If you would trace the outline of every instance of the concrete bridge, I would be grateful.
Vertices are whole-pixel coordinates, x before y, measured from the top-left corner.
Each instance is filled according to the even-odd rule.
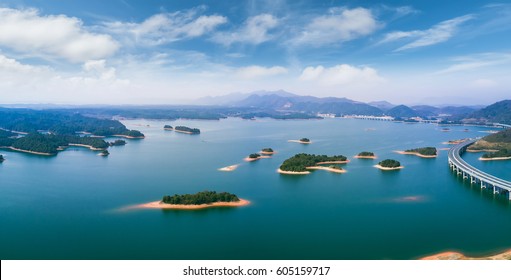
[[[470,180],[470,184],[479,184],[482,189],[491,188],[494,194],[506,194],[511,201],[511,182],[502,179],[486,173],[481,171],[464,161],[461,156],[466,151],[467,147],[477,141],[477,139],[472,139],[456,145],[449,150],[448,158],[449,166],[458,176],[462,176],[464,180],[465,179]]]

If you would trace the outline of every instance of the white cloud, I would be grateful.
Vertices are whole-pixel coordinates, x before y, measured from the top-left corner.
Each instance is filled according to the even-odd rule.
[[[140,23],[126,22],[109,22],[104,24],[107,31],[120,35],[125,35],[139,43],[151,45],[158,45],[202,36],[212,31],[221,25],[227,23],[227,18],[219,15],[199,15],[203,10],[202,6],[191,10],[174,12],[175,13],[161,13],[152,16]]]
[[[266,67],[259,66],[256,65],[245,67],[240,68],[236,71],[238,75],[239,76],[243,78],[249,79],[263,77],[267,76],[271,76],[288,73],[287,72],[289,71],[285,68],[280,66]]]
[[[91,60],[84,63],[83,68],[84,71],[93,75],[99,79],[104,80],[112,80],[116,78],[116,72],[115,68],[106,66],[106,61],[104,60]]]
[[[339,43],[352,40],[373,33],[378,27],[378,23],[375,17],[370,10],[363,8],[356,8],[352,9],[342,8],[334,8],[330,10],[328,15],[319,16],[313,19],[312,22],[307,25],[299,35],[291,40],[292,43],[299,45],[303,44],[307,45],[318,46],[335,43]]]
[[[315,81],[322,85],[330,86],[335,85],[364,84],[362,83],[377,83],[382,82],[385,80],[378,75],[377,71],[373,68],[364,66],[360,67],[353,66],[346,64],[342,64],[327,68],[322,66],[312,67],[307,67],[303,70],[299,79],[303,81]]]
[[[464,15],[466,16],[457,17],[453,19],[444,21],[437,24],[428,29],[424,30],[403,31],[399,31],[388,33],[378,44],[386,43],[412,37],[413,41],[412,41],[396,49],[395,51],[400,51],[433,45],[447,41],[457,32],[459,26],[465,22],[474,18],[474,15]]]
[[[278,26],[279,20],[273,16],[269,14],[259,14],[261,15],[254,16],[247,19],[241,27],[233,31],[229,32],[220,32],[215,34],[212,38],[213,41],[224,45],[230,45],[236,43],[241,43],[252,44],[257,45],[272,39],[272,37],[268,32]]]
[[[46,16],[40,15],[38,10],[34,9],[25,9],[21,10],[6,8],[0,8],[0,47],[4,47],[25,55],[35,57],[52,57],[63,58],[73,62],[81,62],[92,59],[99,59],[107,57],[115,53],[119,47],[117,42],[112,39],[109,35],[92,33],[86,30],[81,20],[63,15],[50,15]]]
[[[458,57],[454,59],[455,63],[451,65],[446,68],[436,72],[435,74],[447,74],[451,73],[471,71],[490,66],[507,65],[511,64],[511,53],[481,53],[468,56]]]

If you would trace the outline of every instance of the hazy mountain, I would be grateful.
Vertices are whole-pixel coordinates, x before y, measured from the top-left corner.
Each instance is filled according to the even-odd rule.
[[[255,95],[263,96],[270,95],[276,95],[284,97],[288,97],[299,96],[292,93],[287,92],[283,90],[279,90],[277,91],[257,91],[246,93],[233,93],[225,95],[219,96],[208,96],[197,99],[194,103],[196,105],[231,105],[235,103],[239,102],[245,99],[250,96]]]
[[[390,110],[391,109],[397,105],[395,105],[390,103],[386,101],[375,101],[367,103],[367,104],[380,109],[384,111]]]
[[[511,124],[511,100],[505,100],[498,102],[479,110],[469,114],[462,119],[471,121],[482,122],[503,123],[507,124]]]
[[[403,105],[399,105],[387,111],[386,114],[393,117],[399,118],[403,118],[414,117],[419,116],[418,112],[407,106]]]

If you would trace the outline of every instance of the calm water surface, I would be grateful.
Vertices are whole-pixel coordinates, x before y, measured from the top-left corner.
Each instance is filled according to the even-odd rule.
[[[0,165],[0,259],[411,259],[447,250],[456,250],[473,255],[482,255],[511,248],[511,203],[464,183],[450,172],[447,162],[447,151],[442,151],[437,159],[427,159],[397,154],[392,151],[427,146],[448,147],[440,143],[447,140],[486,135],[487,128],[453,127],[450,132],[442,132],[436,125],[399,123],[343,119],[281,121],[265,119],[254,121],[228,119],[219,121],[166,121],[136,120],[124,121],[129,128],[141,130],[147,137],[143,140],[129,140],[126,146],[110,148],[110,157],[101,157],[85,148],[71,148],[52,158],[2,151],[7,160]],[[344,167],[348,172],[344,174],[334,174],[319,170],[307,176],[287,176],[276,173],[278,166],[287,158],[297,153],[340,154],[351,157],[364,150],[375,152],[380,159],[395,158],[406,167],[396,172],[384,172],[372,167],[379,161],[353,159]],[[156,210],[121,210],[125,206],[158,200],[165,194],[195,193],[204,190],[228,191],[251,201],[251,205],[239,208],[218,208],[194,211]],[[465,160],[487,172],[511,180],[511,161],[479,162],[477,154],[465,154]],[[279,152],[271,158],[249,163],[242,162],[244,156],[269,146]],[[186,135],[162,130],[164,124],[199,127],[201,135]],[[310,138],[314,142],[308,146],[286,141],[304,137]],[[235,172],[218,172],[218,168],[235,164],[241,164]]]

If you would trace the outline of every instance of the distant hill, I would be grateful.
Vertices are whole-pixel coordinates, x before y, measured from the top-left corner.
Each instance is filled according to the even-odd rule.
[[[386,114],[393,117],[398,118],[406,118],[419,116],[418,112],[407,106],[403,105],[399,105],[387,111]]]
[[[276,95],[284,97],[294,97],[298,96],[298,95],[284,91],[285,90],[280,90],[276,91],[256,91],[248,93],[233,93],[225,95],[219,96],[211,96],[203,97],[198,99],[193,103],[196,105],[232,105],[245,99],[250,96],[255,95],[261,96],[272,95]]]
[[[482,109],[469,114],[464,117],[462,121],[469,122],[483,122],[498,123],[511,124],[511,100],[504,100],[493,104]]]
[[[491,143],[511,143],[511,129],[506,129],[508,130],[504,130],[497,133],[491,134],[487,136],[486,136],[482,139],[484,140]]]
[[[375,101],[367,103],[367,104],[380,109],[384,111],[390,110],[391,109],[397,106],[386,101]]]

